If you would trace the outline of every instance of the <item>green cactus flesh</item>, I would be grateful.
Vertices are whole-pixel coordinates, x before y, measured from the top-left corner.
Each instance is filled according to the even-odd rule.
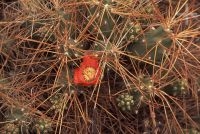
[[[133,42],[128,46],[128,50],[132,55],[141,57],[142,58],[149,59],[157,62],[161,62],[166,55],[166,50],[172,45],[172,41],[169,37],[168,32],[166,32],[161,26],[155,29],[152,29],[145,33],[144,32],[144,36],[139,37],[138,39]]]

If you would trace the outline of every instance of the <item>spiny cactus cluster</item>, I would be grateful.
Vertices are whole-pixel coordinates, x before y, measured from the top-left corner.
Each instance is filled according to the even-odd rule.
[[[183,95],[187,94],[188,90],[189,86],[188,88],[188,83],[186,79],[179,79],[175,82],[174,82],[173,86],[174,94],[172,95],[183,94],[185,94]]]
[[[134,100],[133,96],[127,93],[123,93],[125,94],[119,94],[121,95],[117,98],[117,102],[118,104],[117,105],[124,111],[131,111],[131,110],[134,105]]]
[[[24,108],[20,108],[22,109],[15,107],[9,107],[6,112],[5,119],[6,120],[4,125],[2,129],[4,130],[2,131],[9,134],[13,134],[26,133],[28,132],[29,125],[31,124],[31,117],[27,114],[29,114]]]
[[[154,87],[154,83],[152,79],[148,76],[142,75],[139,76],[140,86],[141,90],[148,92],[150,95],[152,91],[153,93],[153,89],[156,87]]]
[[[35,124],[35,128],[38,134],[39,133],[47,134],[51,132],[52,132],[52,123],[46,119],[40,119],[38,120],[37,120]]]
[[[181,95],[185,95],[189,94],[189,88],[188,83],[189,85],[188,80],[184,79],[176,79],[172,84],[167,86],[164,90],[164,91],[170,95],[176,96]]]
[[[1,129],[4,131],[3,134],[19,134],[20,133],[20,129],[19,126],[15,125],[17,124],[11,123],[6,123]]]
[[[65,98],[63,97],[66,97],[62,95],[64,94],[59,94],[59,93],[55,95],[50,98],[50,102],[52,103],[52,109],[53,109],[57,112],[61,112],[64,106],[64,109],[67,109]]]
[[[28,111],[23,108],[19,109],[21,108],[12,107],[8,107],[8,109],[5,116],[3,126],[1,129],[3,134],[19,134],[24,133],[28,134],[35,133],[42,133],[47,134],[50,132],[52,132],[52,125],[51,121],[46,118],[42,119],[30,114]]]
[[[145,132],[154,133],[171,133],[171,121],[179,132],[183,132],[184,127],[199,129],[199,123],[194,119],[192,115],[199,115],[199,92],[200,86],[199,81],[200,77],[199,32],[199,15],[194,15],[199,13],[199,9],[197,0],[179,0],[175,1],[167,0],[160,1],[146,0],[27,0],[17,0],[8,2],[4,0],[0,5],[0,114],[0,120],[3,120],[2,126],[0,122],[0,133],[97,133],[141,133]],[[146,118],[148,121],[148,125],[144,125]],[[192,104],[191,108],[188,103]]]
[[[148,31],[143,34],[145,35],[143,35],[134,41],[132,45],[129,45],[128,50],[129,51],[130,51],[132,55],[136,55],[141,57],[147,59],[154,61],[156,63],[161,62],[162,64],[167,55],[168,56],[167,52],[167,48],[168,50],[172,44],[172,40],[170,38],[170,29],[163,29],[163,27],[161,26],[156,28],[153,27]]]

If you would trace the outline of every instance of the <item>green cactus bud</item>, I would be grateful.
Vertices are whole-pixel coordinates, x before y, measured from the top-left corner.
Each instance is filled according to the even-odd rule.
[[[128,93],[124,93],[120,95],[119,95],[117,99],[117,103],[118,107],[122,109],[124,111],[131,111],[133,106],[134,106],[134,100],[133,96]]]
[[[147,91],[150,95],[151,93],[154,88],[154,83],[152,79],[148,76],[142,75],[139,76],[140,83],[140,87],[143,91]]]
[[[187,95],[187,91],[188,83],[186,79],[178,79],[177,81],[172,84],[173,88],[172,91],[173,89],[173,95],[175,96],[181,94],[185,95],[186,93]]]
[[[176,96],[181,95],[186,95],[188,92],[188,81],[185,79],[179,79],[177,80],[170,85],[169,85],[165,87],[164,91],[170,95]]]
[[[142,29],[139,23],[135,23],[129,22],[126,27],[125,32],[124,30],[124,34],[126,34],[126,40],[129,41],[134,39],[139,33]]]
[[[36,130],[40,132],[40,133],[47,134],[52,131],[52,124],[49,120],[45,119],[38,119],[35,124],[35,126]]]
[[[2,131],[0,132],[4,132],[1,134],[19,134],[20,133],[20,129],[19,126],[11,122],[10,123],[6,123],[1,129]]]

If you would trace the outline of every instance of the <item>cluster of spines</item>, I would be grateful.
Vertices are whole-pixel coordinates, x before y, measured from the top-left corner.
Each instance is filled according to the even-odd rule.
[[[138,110],[141,106],[145,106],[147,104],[144,102],[148,102],[150,98],[151,97],[155,97],[154,94],[154,89],[156,89],[155,84],[153,80],[150,76],[146,75],[141,75],[137,78],[139,78],[139,88],[136,88],[134,85],[130,93],[128,92],[122,93],[118,96],[117,101],[117,103],[120,109],[121,109],[124,111],[132,111],[130,110],[138,111]],[[164,91],[168,94],[174,96],[183,95],[187,95],[188,93],[188,81],[185,79],[178,79],[170,85],[158,90],[162,90]],[[131,101],[132,103],[129,102]]]
[[[50,102],[52,103],[52,109],[56,111],[57,112],[61,112],[61,111],[63,108],[64,106],[64,109],[67,109],[67,106],[65,104],[65,99],[63,99],[63,95],[60,93],[58,93],[56,94],[50,98]]]
[[[134,100],[134,96],[130,95],[132,94],[126,93],[122,93],[124,94],[120,94],[117,99],[117,103],[118,107],[119,107],[124,111],[131,111],[133,106],[134,106],[134,102],[135,104]]]
[[[36,121],[35,126],[36,130],[40,132],[40,133],[47,134],[52,131],[52,124],[49,120],[45,119],[40,119]]]
[[[5,122],[2,128],[1,128],[5,134],[12,134],[27,133],[31,132],[36,133],[34,132],[47,134],[52,131],[52,123],[46,118],[43,119],[34,117],[33,115],[30,115],[28,111],[23,108],[19,109],[21,108],[13,107],[11,107],[6,111],[5,116],[4,122]]]

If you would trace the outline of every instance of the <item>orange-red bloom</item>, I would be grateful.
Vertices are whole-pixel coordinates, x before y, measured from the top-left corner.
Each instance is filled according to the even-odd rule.
[[[84,86],[88,86],[97,84],[99,81],[100,76],[101,72],[100,68],[99,67],[99,62],[97,58],[95,56],[91,55],[86,55],[83,57],[83,61],[80,65],[80,67],[75,69],[74,74],[74,82],[75,84],[79,84]]]

